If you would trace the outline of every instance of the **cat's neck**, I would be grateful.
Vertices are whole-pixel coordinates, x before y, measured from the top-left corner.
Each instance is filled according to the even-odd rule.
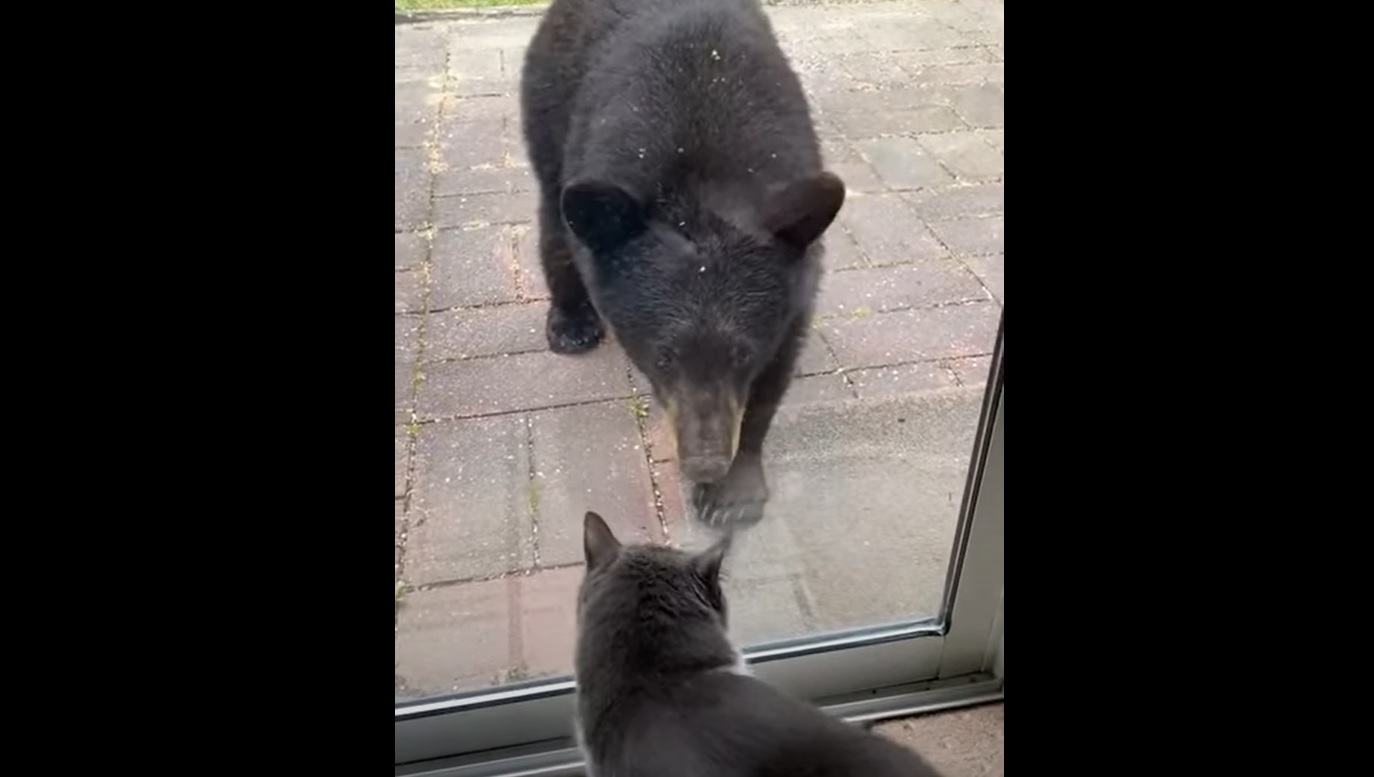
[[[623,693],[627,688],[671,681],[704,672],[736,671],[743,666],[741,655],[731,643],[721,625],[712,619],[696,619],[658,622],[626,619],[613,624],[606,623],[584,630],[579,641],[576,660],[579,685],[607,693]]]

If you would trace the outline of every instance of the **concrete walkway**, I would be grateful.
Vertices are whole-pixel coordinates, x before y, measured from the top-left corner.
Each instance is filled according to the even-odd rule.
[[[622,536],[690,544],[700,538],[685,514],[672,446],[645,384],[612,341],[584,357],[548,353],[543,334],[546,293],[535,253],[535,187],[521,142],[517,93],[520,62],[543,9],[526,7],[508,13],[461,15],[395,27],[395,255],[397,694],[425,695],[571,671],[573,596],[581,576],[581,517],[587,508],[600,512]],[[829,164],[851,191],[828,238],[827,270],[812,340],[766,447],[766,466],[773,495],[764,522],[741,542],[727,568],[734,632],[744,644],[933,614],[938,606],[1003,296],[1003,5],[996,1],[906,0],[771,6],[776,29],[809,93]]]

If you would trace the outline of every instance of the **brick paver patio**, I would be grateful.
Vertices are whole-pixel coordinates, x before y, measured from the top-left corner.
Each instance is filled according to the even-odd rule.
[[[581,519],[587,508],[600,512],[622,536],[690,544],[705,536],[686,517],[670,439],[644,382],[612,341],[582,357],[555,356],[542,336],[546,294],[536,254],[534,183],[521,141],[517,92],[520,63],[542,9],[525,7],[497,13],[455,15],[395,27],[396,498],[396,688],[398,696],[431,694],[571,671],[574,594],[581,575]],[[850,195],[827,239],[827,269],[812,338],[765,450],[772,497],[763,523],[744,537],[727,566],[734,633],[745,644],[933,614],[938,606],[1003,296],[1003,4],[998,0],[775,4],[769,15],[808,91],[830,168],[846,181]]]

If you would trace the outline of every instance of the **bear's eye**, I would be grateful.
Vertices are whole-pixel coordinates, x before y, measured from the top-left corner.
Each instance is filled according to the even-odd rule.
[[[656,360],[656,366],[660,369],[665,369],[672,365],[674,361],[674,353],[670,350],[664,349],[659,351]]]

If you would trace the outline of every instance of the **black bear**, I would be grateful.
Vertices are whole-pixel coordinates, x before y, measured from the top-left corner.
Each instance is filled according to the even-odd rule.
[[[698,516],[711,523],[749,523],[760,518],[768,494],[761,464],[762,445],[808,332],[820,268],[822,236],[844,203],[844,183],[824,169],[808,103],[757,0],[554,0],[529,46],[522,73],[521,98],[525,138],[540,191],[540,257],[552,297],[545,330],[552,351],[569,355],[594,348],[608,325],[669,415],[675,431],[681,473],[693,484],[691,500]]]

